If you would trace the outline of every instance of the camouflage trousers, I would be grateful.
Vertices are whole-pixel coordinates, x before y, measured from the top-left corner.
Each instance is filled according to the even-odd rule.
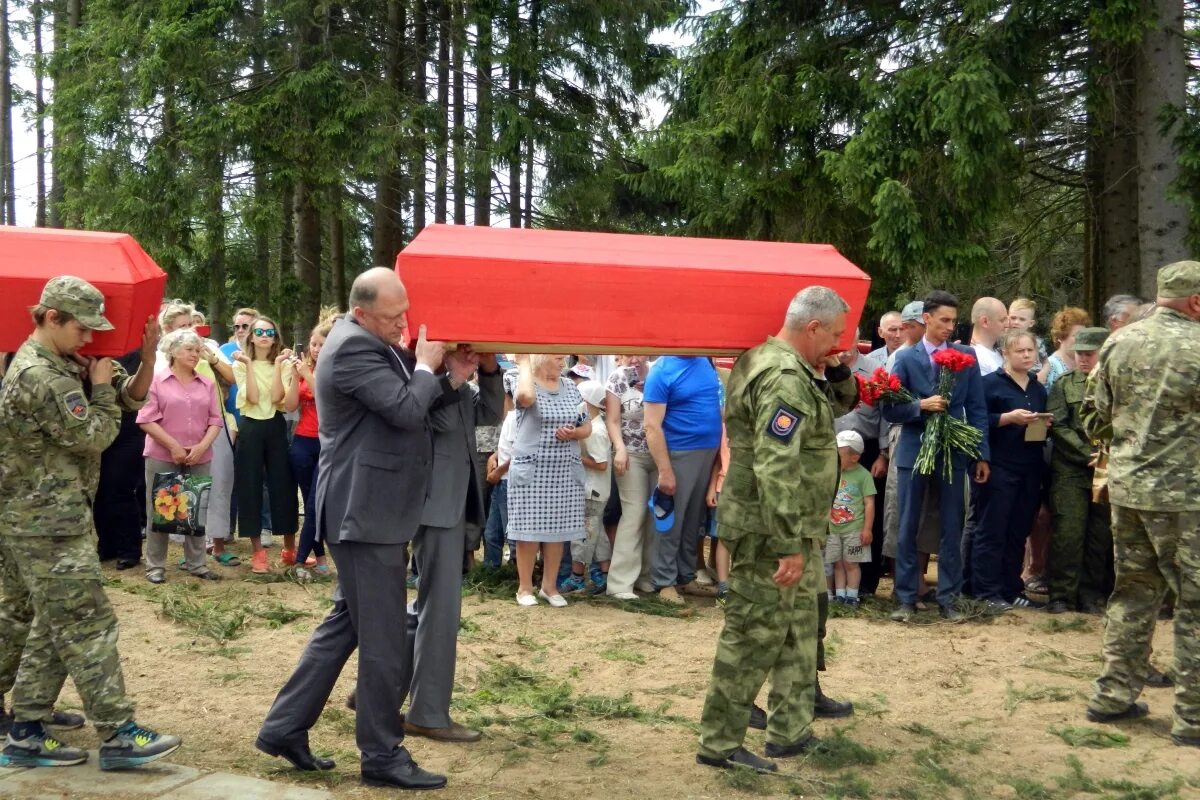
[[[104,738],[133,717],[133,708],[126,695],[122,669],[117,650],[118,627],[116,617],[103,588],[95,541],[91,534],[61,537],[31,536],[0,536],[0,555],[6,564],[15,564],[19,581],[34,612],[13,688],[13,708],[16,721],[47,720],[69,673],[82,699],[86,714]],[[20,600],[20,592],[17,588],[15,600]]]
[[[1170,512],[1143,511],[1113,505],[1112,509],[1116,578],[1106,615],[1103,649],[1104,665],[1089,707],[1097,711],[1111,713],[1126,709],[1141,693],[1157,615],[1168,587],[1178,596],[1174,624],[1174,656],[1172,672],[1176,684],[1172,734],[1188,737],[1200,737],[1200,511]]]
[[[1053,517],[1053,535],[1049,540],[1048,576],[1050,601],[1065,601],[1072,609],[1092,603],[1103,603],[1111,593],[1113,569],[1113,545],[1109,506],[1091,502],[1091,473],[1065,474],[1056,467],[1051,486],[1050,498]]]
[[[771,684],[767,702],[768,720],[767,741],[784,747],[811,737],[815,691],[817,648],[817,595],[823,589],[824,579],[821,546],[813,539],[807,551],[803,576],[797,584],[781,590],[771,579],[778,568],[778,556],[764,551],[765,542],[758,536],[724,542],[732,555],[724,625],[718,640],[712,675],[701,718],[699,754],[712,758],[725,758],[743,745],[752,705],[768,676]]]
[[[4,548],[0,545],[0,711],[3,707],[3,696],[13,688],[20,660],[34,615],[31,599],[20,577],[15,560],[6,556]]]

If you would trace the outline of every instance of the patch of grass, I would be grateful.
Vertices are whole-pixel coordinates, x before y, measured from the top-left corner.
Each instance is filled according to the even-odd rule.
[[[820,768],[832,770],[855,766],[871,766],[886,760],[890,757],[889,753],[858,743],[847,736],[850,727],[834,728],[832,735],[823,737],[807,756],[804,762]]]
[[[266,621],[269,627],[277,628],[309,615],[308,611],[292,608],[277,600],[266,604],[252,607],[252,613],[257,617]]]
[[[599,768],[605,766],[608,761],[608,751],[602,751],[587,762],[588,766],[592,768]]]
[[[1057,736],[1072,747],[1082,747],[1102,749],[1128,746],[1130,739],[1127,735],[1114,730],[1107,730],[1086,726],[1066,726],[1058,728],[1051,727],[1048,732]]]
[[[1007,783],[1014,789],[1019,800],[1055,800],[1056,796],[1052,790],[1041,783],[1033,780],[1022,778],[1014,778]]]
[[[1179,790],[1185,786],[1186,782],[1182,776],[1174,776],[1172,779],[1151,784],[1139,784],[1132,781],[1120,779],[1095,779],[1087,775],[1081,760],[1077,756],[1068,755],[1065,760],[1070,772],[1056,777],[1055,782],[1065,795],[1094,794],[1102,795],[1104,800],[1176,800],[1181,796]]]
[[[827,633],[824,643],[825,658],[829,661],[835,661],[840,648],[844,641],[839,631],[834,630]]]
[[[606,660],[628,662],[638,664],[646,664],[646,659],[642,654],[635,651],[616,647],[603,650],[599,652],[600,657]]]
[[[460,617],[459,626],[459,634],[460,638],[472,638],[481,631],[481,627],[478,623],[467,617]]]
[[[1006,684],[1006,691],[1004,708],[1011,717],[1019,705],[1025,702],[1065,702],[1078,698],[1080,693],[1073,688],[1058,686],[1026,686],[1019,689],[1015,687],[1012,681],[1008,680]]]
[[[966,780],[959,774],[945,765],[945,752],[936,746],[932,748],[923,748],[913,753],[913,760],[916,766],[916,773],[923,782],[934,784],[941,786],[962,788],[968,785]]]
[[[870,800],[872,791],[870,783],[862,776],[853,772],[839,774],[828,796],[832,800],[854,799],[861,800]]]
[[[547,649],[546,645],[541,644],[529,636],[521,635],[516,638],[515,643],[520,646],[528,650],[536,652],[541,652]]]
[[[1083,664],[1096,661],[1099,657],[1082,657],[1071,655],[1053,648],[1043,648],[1023,659],[1022,666],[1027,668],[1084,680],[1093,679],[1098,671],[1094,668],[1085,668],[1081,666],[1072,666],[1072,664]]]
[[[1090,626],[1087,618],[1083,616],[1078,616],[1068,619],[1064,619],[1057,617],[1053,617],[1034,626],[1036,630],[1047,633],[1072,632],[1081,632],[1089,630]]]
[[[197,633],[222,643],[240,636],[249,618],[244,602],[234,602],[229,597],[198,598],[177,592],[166,592],[159,602],[162,616]]]
[[[323,724],[338,733],[353,736],[356,729],[356,719],[354,713],[340,706],[327,705],[319,717],[319,723]]]
[[[772,794],[774,790],[774,784],[768,781],[767,776],[748,768],[739,767],[737,768],[721,770],[720,777],[723,784],[733,790],[746,793],[762,795]]]
[[[867,698],[859,698],[852,700],[857,713],[868,716],[881,717],[888,709],[888,699],[886,695],[880,692],[876,692]]]

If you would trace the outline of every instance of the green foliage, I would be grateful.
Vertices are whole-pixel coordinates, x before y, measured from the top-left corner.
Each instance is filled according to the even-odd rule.
[[[1072,747],[1082,747],[1103,749],[1129,746],[1130,739],[1127,735],[1115,730],[1107,730],[1086,726],[1063,726],[1050,728],[1049,732],[1057,736]]]

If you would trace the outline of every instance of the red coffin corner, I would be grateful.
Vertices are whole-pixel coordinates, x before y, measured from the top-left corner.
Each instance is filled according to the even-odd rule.
[[[86,279],[102,292],[105,298],[105,316],[116,326],[114,331],[96,333],[92,344],[84,350],[88,355],[119,356],[139,348],[146,318],[158,313],[168,277],[144,251],[131,235],[120,233],[0,226],[0,352],[12,352],[19,348],[34,327],[28,310],[37,304],[43,287],[48,280],[58,275],[73,275]]]
[[[756,345],[779,329],[794,293],[810,285],[825,285],[835,290],[852,306],[841,348],[849,347],[869,291],[870,277],[829,245],[541,230],[435,225],[424,228],[398,256],[396,268],[409,291],[411,335],[424,322],[431,340],[471,343],[490,350],[586,353],[682,353],[734,355]]]

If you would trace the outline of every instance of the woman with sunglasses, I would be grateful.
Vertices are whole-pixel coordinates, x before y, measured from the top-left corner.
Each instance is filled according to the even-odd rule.
[[[252,571],[257,574],[268,573],[267,553],[261,542],[261,510],[264,482],[267,487],[274,533],[283,534],[285,544],[280,560],[286,565],[294,564],[298,515],[297,486],[292,474],[288,453],[287,426],[284,416],[285,398],[288,387],[295,379],[290,361],[292,352],[282,348],[278,326],[269,318],[260,315],[254,319],[244,349],[235,353],[234,372],[238,389],[236,402],[241,418],[238,446],[235,455],[235,483],[238,500],[238,535],[250,539],[253,546]]]

